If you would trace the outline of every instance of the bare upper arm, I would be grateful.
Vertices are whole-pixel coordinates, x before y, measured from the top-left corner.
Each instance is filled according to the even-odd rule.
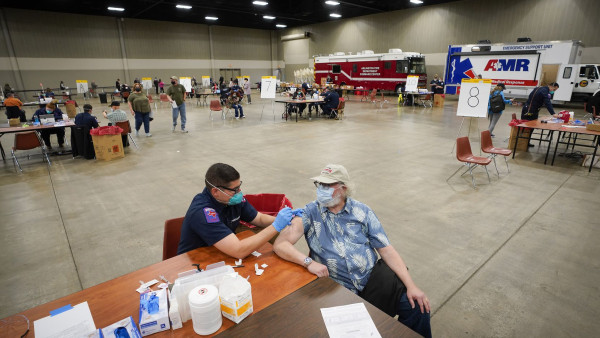
[[[301,238],[304,233],[304,229],[302,219],[301,217],[296,217],[292,219],[291,224],[283,229],[280,233],[275,242],[275,244],[282,242],[288,242],[294,244]]]

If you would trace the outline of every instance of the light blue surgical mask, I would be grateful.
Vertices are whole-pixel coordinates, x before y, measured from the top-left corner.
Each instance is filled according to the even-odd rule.
[[[548,93],[553,94],[555,93],[555,91],[551,91]]]
[[[320,184],[317,188],[317,192],[316,193],[318,202],[326,206],[331,203],[334,199],[333,197],[333,193],[335,189],[332,187],[327,187],[329,188],[324,187]]]
[[[46,113],[48,114],[52,114],[54,112],[51,110],[46,109]]]

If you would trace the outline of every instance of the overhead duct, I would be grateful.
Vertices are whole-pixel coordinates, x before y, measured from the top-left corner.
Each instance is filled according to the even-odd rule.
[[[308,38],[312,35],[311,34],[310,32],[302,32],[304,33],[286,35],[281,37],[281,41],[287,41],[301,39]]]

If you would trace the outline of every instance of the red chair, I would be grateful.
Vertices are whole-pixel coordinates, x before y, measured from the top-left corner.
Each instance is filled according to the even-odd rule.
[[[332,109],[332,116],[336,119],[342,120],[345,107],[345,102],[344,98],[340,98],[339,101],[338,107],[334,109]]]
[[[170,102],[167,94],[162,93],[159,97],[161,104],[165,102],[170,105],[171,104]]]
[[[460,175],[462,176],[468,171],[472,177],[472,183],[475,189],[474,175],[473,177],[472,171],[477,165],[482,166],[485,168],[488,180],[491,184],[491,182],[487,168],[487,164],[491,163],[492,159],[485,157],[475,156],[473,155],[468,137],[461,137],[456,140],[457,144],[456,149],[456,155],[458,160],[465,163],[468,167],[467,171]]]
[[[495,158],[498,154],[504,156],[504,157],[508,172],[510,172],[506,158],[512,154],[511,150],[503,148],[498,148],[494,147],[492,141],[491,134],[489,130],[481,131],[481,149],[484,153],[488,153],[493,160],[499,178],[499,172],[496,163]]]
[[[171,219],[165,221],[164,233],[163,244],[163,260],[171,258],[177,255],[177,250],[181,235],[181,229],[184,217],[179,218]]]
[[[149,101],[150,104],[154,104],[155,108],[156,111],[158,109],[157,106],[156,102],[153,99],[152,95],[147,95],[147,97]]]
[[[116,122],[116,126],[117,126],[123,129],[123,131],[121,135],[124,135],[125,136],[124,143],[126,140],[127,135],[136,147],[136,149],[139,149],[134,139],[131,135],[131,129],[130,122],[128,121],[118,121],[120,122]],[[122,145],[125,146],[125,144]]]
[[[42,156],[42,160],[46,159],[48,166],[52,166],[45,148],[38,135],[35,131],[25,132],[15,133],[14,145],[12,148],[11,153],[14,161],[15,171],[17,166],[22,173],[23,171],[17,159],[15,151],[20,150],[30,150],[39,147],[41,148]],[[29,158],[29,154],[27,157]]]
[[[377,93],[377,89],[373,89],[370,94],[370,100],[372,103],[376,103],[377,102],[376,97]]]
[[[426,104],[428,101],[430,105],[430,109],[433,105],[432,99],[432,95],[431,94],[427,94],[422,100],[419,96],[419,99],[425,108],[426,108]]]
[[[215,111],[221,112],[221,118],[224,119],[226,118],[226,113],[221,105],[219,100],[211,100],[210,103],[210,108],[209,106],[210,112],[209,119],[213,120],[212,119],[212,112]]]

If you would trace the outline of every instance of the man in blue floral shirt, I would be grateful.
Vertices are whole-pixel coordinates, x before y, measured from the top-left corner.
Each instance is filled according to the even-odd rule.
[[[306,205],[303,217],[294,218],[291,225],[281,232],[274,245],[275,252],[284,259],[304,266],[312,273],[320,277],[329,277],[392,316],[399,315],[398,320],[425,337],[431,337],[430,318],[430,305],[427,296],[413,282],[403,260],[390,243],[378,218],[368,206],[351,198],[352,186],[347,170],[342,165],[327,165],[318,176],[312,178],[316,187],[317,200]],[[297,250],[293,245],[304,235],[310,249],[309,257]],[[378,253],[382,259],[378,261]]]

